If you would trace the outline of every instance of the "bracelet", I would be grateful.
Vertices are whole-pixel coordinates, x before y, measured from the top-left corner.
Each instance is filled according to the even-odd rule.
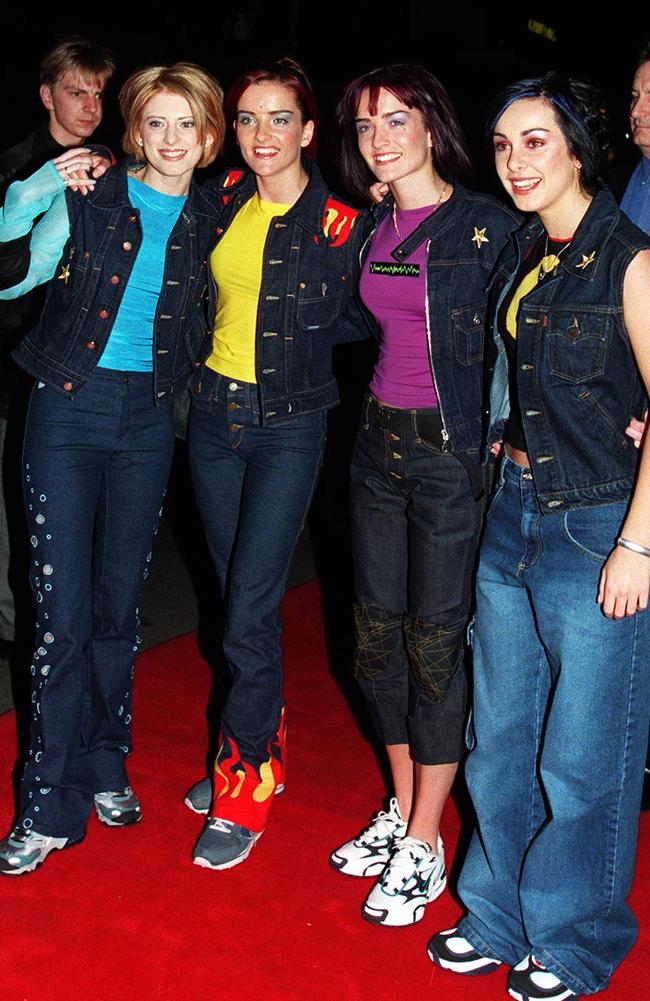
[[[617,545],[644,556],[650,558],[650,549],[644,546],[629,540],[621,536],[620,535],[616,541]]]

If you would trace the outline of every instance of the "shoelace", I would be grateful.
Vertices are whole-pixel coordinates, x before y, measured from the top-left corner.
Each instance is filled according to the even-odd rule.
[[[233,826],[233,822],[222,819],[223,818],[215,817],[209,819],[208,825],[210,829],[216,831],[228,834],[231,833]]]
[[[45,837],[20,827],[16,827],[10,834],[8,840],[11,845],[20,848],[24,846],[28,841],[32,842],[35,846],[40,846],[46,841]]]
[[[385,890],[391,892],[403,888],[412,877],[420,862],[427,852],[426,846],[420,844],[412,838],[411,843],[401,844],[394,853],[385,871],[382,880],[382,885]]]
[[[359,836],[358,841],[363,844],[368,844],[379,838],[393,836],[395,828],[399,826],[399,821],[391,811],[380,811],[377,815],[373,823]]]

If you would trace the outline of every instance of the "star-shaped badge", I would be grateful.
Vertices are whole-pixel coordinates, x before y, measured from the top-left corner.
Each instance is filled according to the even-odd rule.
[[[63,280],[66,285],[70,277],[70,268],[68,264],[66,264],[61,266],[61,274],[59,275],[57,280]]]
[[[475,225],[474,230],[474,235],[472,238],[472,242],[475,242],[478,248],[480,249],[483,243],[489,242],[489,238],[485,235],[487,227],[480,229],[479,230]]]
[[[595,257],[595,251],[588,255],[582,254],[582,261],[578,264],[576,266],[577,269],[585,269],[594,261]]]

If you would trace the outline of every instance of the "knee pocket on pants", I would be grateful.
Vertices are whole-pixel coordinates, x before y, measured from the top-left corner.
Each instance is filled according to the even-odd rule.
[[[447,628],[407,614],[404,618],[404,634],[412,673],[421,691],[435,702],[443,702],[460,663],[463,649],[463,629],[456,627]]]
[[[402,642],[402,631],[403,619],[402,615],[391,612],[373,604],[361,603],[354,605],[355,629],[354,675],[359,680],[370,680],[378,678],[389,665],[396,643]]]

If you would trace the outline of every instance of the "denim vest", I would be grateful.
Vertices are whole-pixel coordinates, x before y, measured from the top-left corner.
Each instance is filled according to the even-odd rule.
[[[55,274],[49,284],[45,307],[37,324],[23,339],[12,355],[21,367],[62,394],[74,396],[91,374],[103,353],[142,241],[139,212],[129,204],[127,190],[127,160],[110,170],[86,198],[67,191],[70,234]],[[157,403],[170,398],[186,384],[192,365],[197,362],[206,327],[204,312],[207,298],[207,255],[213,243],[216,224],[221,208],[192,183],[189,195],[168,241],[162,289],[155,314],[153,354],[154,394]]]
[[[309,173],[309,181],[302,195],[286,214],[271,221],[264,249],[256,333],[256,374],[262,424],[275,423],[295,414],[312,412],[335,405],[340,397],[332,369],[332,348],[336,343],[367,337],[369,332],[355,303],[358,252],[363,235],[359,211],[329,192],[317,167],[305,157],[304,164]],[[224,235],[240,207],[257,192],[254,174],[231,170],[212,188],[215,198],[225,203],[224,215],[217,229],[217,244]],[[213,326],[218,290],[210,272],[210,315]],[[205,361],[212,349],[212,331],[201,352]],[[192,383],[192,393],[198,397],[202,391],[201,379],[197,378]]]
[[[404,262],[426,239],[427,243],[427,332],[429,356],[443,424],[443,449],[456,452],[479,448],[483,440],[484,352],[487,310],[487,286],[494,267],[508,239],[521,223],[521,217],[489,195],[473,192],[456,183],[452,197],[419,225],[392,253],[397,262]],[[373,212],[377,226],[392,208],[392,199],[388,198]],[[362,249],[362,264],[369,249],[368,240]]]
[[[632,416],[641,417],[648,403],[623,320],[623,285],[627,267],[639,251],[650,248],[650,239],[620,212],[609,190],[603,189],[596,194],[558,268],[521,301],[517,326],[517,379],[524,430],[536,490],[542,509],[549,512],[623,500],[631,494],[639,455],[624,431]],[[489,377],[488,446],[501,438],[509,412],[508,376],[505,348],[495,326],[490,344]],[[491,314],[494,318],[526,252],[544,231],[537,215],[518,232],[499,263],[490,292]]]

